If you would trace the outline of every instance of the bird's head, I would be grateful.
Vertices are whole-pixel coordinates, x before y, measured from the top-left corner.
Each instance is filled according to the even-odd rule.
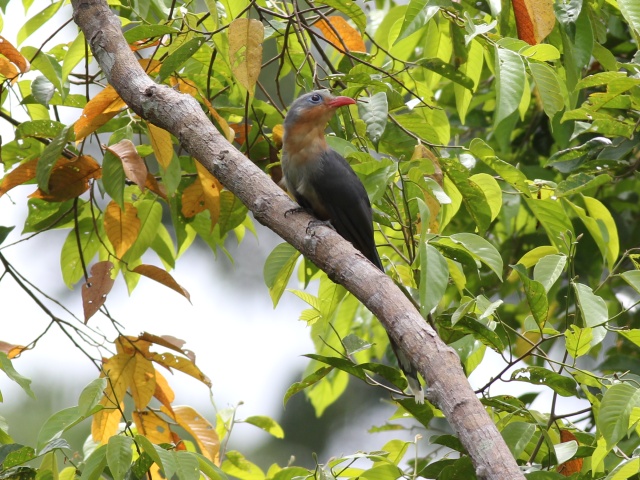
[[[353,98],[342,96],[334,96],[327,90],[316,90],[301,96],[293,102],[285,118],[284,123],[285,133],[301,127],[302,125],[311,126],[319,126],[323,129],[338,107],[357,103]]]

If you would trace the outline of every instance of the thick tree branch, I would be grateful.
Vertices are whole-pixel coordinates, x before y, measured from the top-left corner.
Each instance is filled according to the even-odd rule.
[[[131,109],[143,118],[175,135],[183,147],[209,170],[252,211],[257,220],[267,226],[300,251],[326,272],[332,280],[343,285],[374,313],[397,344],[410,356],[429,386],[429,397],[444,413],[472,458],[479,478],[509,480],[524,478],[498,431],[469,385],[455,351],[442,342],[389,277],[383,274],[350,245],[329,228],[321,227],[307,235],[306,230],[311,217],[303,213],[284,216],[286,212],[296,206],[264,173],[229,143],[213,126],[195,100],[168,87],[156,84],[146,75],[131,52],[122,35],[119,20],[111,12],[104,0],[72,0],[75,21],[83,31],[98,62],[112,85]]]

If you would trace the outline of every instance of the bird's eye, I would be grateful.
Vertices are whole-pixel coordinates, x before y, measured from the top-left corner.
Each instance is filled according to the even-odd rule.
[[[320,95],[316,93],[311,96],[311,100],[314,102],[319,102],[321,100],[321,96]]]

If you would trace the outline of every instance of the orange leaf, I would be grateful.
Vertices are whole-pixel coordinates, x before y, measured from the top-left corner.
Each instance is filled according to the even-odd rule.
[[[278,124],[273,127],[272,132],[272,140],[276,147],[276,148],[281,149],[283,141],[284,129],[283,125],[282,124]]]
[[[158,73],[163,63],[155,59],[150,60],[148,59],[139,59],[138,61],[140,65],[144,70],[149,75]]]
[[[213,462],[218,464],[219,458],[220,441],[215,429],[206,419],[190,406],[176,406],[173,410],[175,413],[175,418],[178,424],[188,432],[196,441],[203,455]],[[160,407],[163,412],[164,407]]]
[[[107,443],[108,439],[117,433],[122,416],[121,411],[125,406],[121,403],[120,405],[120,409],[116,408],[107,400],[104,397],[100,402],[100,404],[106,407],[93,415],[91,430],[93,440],[102,444]]]
[[[137,210],[134,205],[128,202],[124,203],[125,209],[123,212],[119,205],[112,200],[106,208],[104,218],[104,225],[107,236],[114,247],[116,257],[121,258],[133,244],[136,240],[142,224],[137,216]]]
[[[322,18],[313,25],[321,30],[324,37],[333,47],[342,52],[348,51],[353,52],[366,52],[366,47],[363,39],[359,32],[348,24],[346,20],[339,16],[327,16],[328,23]]]
[[[11,81],[11,83],[16,83],[18,75],[18,70],[14,64],[4,57],[0,57],[0,74]]]
[[[221,132],[230,143],[234,140],[235,136],[235,132],[230,128],[228,122],[222,117],[218,113],[213,106],[210,101],[201,94],[198,94],[201,100],[207,108],[209,112],[213,118],[220,128]]]
[[[134,411],[132,414],[133,420],[137,428],[139,434],[144,435],[150,441],[155,444],[172,443],[173,441],[169,424],[154,412],[150,411],[144,411],[138,412]]]
[[[130,48],[132,51],[136,51],[148,48],[159,45],[160,44],[160,40],[156,40],[151,42],[149,42],[145,39],[143,39],[130,44]]]
[[[101,178],[102,172],[101,167],[90,155],[83,155],[69,160],[63,157],[58,158],[49,178],[49,190],[47,194],[38,188],[29,198],[37,198],[54,202],[61,202],[77,197],[89,189],[89,180]]]
[[[90,273],[91,275],[83,286],[82,291],[82,295],[85,325],[91,317],[96,313],[106,300],[107,295],[110,291],[114,283],[114,279],[110,276],[114,267],[113,263],[109,261],[102,261],[93,265]]]
[[[106,147],[106,149],[118,157],[122,163],[124,172],[127,178],[137,184],[140,189],[144,191],[148,171],[143,159],[138,153],[133,142],[127,139],[124,139],[113,145]]]
[[[169,385],[165,377],[156,370],[155,374],[156,376],[156,385],[154,395],[154,397],[168,410],[170,417],[175,418],[171,404],[175,399],[175,394]]]
[[[197,178],[192,184],[185,188],[182,194],[181,203],[182,203],[181,210],[182,215],[186,218],[191,218],[205,210],[204,190],[199,178]]]
[[[39,159],[37,158],[29,161],[18,166],[4,176],[0,185],[0,197],[13,188],[23,184],[35,178],[37,164]]]
[[[556,19],[553,7],[553,0],[512,0],[513,9],[519,38],[532,45],[540,44],[549,34],[553,30]]]
[[[173,144],[171,139],[171,135],[165,130],[152,124],[147,122],[148,134],[155,155],[158,162],[162,167],[164,169],[168,168],[173,158],[174,152]]]
[[[10,360],[17,357],[24,351],[30,349],[24,346],[11,344],[0,340],[0,351],[5,352]]]
[[[196,168],[203,190],[205,207],[209,210],[213,229],[220,216],[220,192],[222,191],[223,187],[216,177],[211,174],[200,162],[196,162]]]
[[[28,60],[8,41],[4,37],[0,36],[0,54],[5,57],[19,68],[21,73],[27,72],[30,68],[30,64]]]
[[[170,274],[165,270],[156,266],[142,264],[135,267],[132,271],[151,279],[168,287],[179,293],[185,297],[190,301],[190,296],[188,292],[176,282]]]
[[[172,368],[178,370],[199,380],[209,387],[211,387],[211,382],[194,363],[187,359],[182,357],[178,357],[170,353],[155,353],[153,356],[153,361],[171,370]]]
[[[559,465],[557,469],[557,472],[564,476],[568,477],[582,470],[583,462],[583,458],[575,458],[567,461]],[[576,441],[579,444],[577,437],[573,433],[568,430],[561,429],[560,434],[561,442],[568,442],[572,440]]]
[[[166,194],[166,190],[163,185],[159,184],[155,177],[150,173],[148,171],[145,183],[145,187],[151,191],[165,200],[168,201],[168,198]]]
[[[86,104],[78,121],[75,123],[74,128],[77,143],[106,123],[120,112],[126,105],[115,90],[111,85],[107,85],[107,87],[99,93]]]
[[[235,123],[229,124],[230,128],[234,131],[234,140],[240,145],[244,145],[250,132],[252,128],[252,125],[248,125],[244,122],[240,123]]]

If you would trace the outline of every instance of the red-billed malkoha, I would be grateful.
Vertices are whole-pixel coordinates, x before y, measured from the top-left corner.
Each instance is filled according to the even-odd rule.
[[[334,97],[328,90],[317,90],[303,95],[294,101],[285,117],[282,156],[282,169],[286,188],[299,204],[319,219],[330,223],[341,236],[347,240],[379,269],[384,271],[375,243],[371,207],[367,193],[362,183],[344,158],[327,145],[324,133],[326,126],[338,107],[357,103],[354,99],[343,96]],[[400,365],[406,376],[417,401],[423,403],[423,392],[418,379],[416,370],[402,350],[390,339],[391,345]]]

